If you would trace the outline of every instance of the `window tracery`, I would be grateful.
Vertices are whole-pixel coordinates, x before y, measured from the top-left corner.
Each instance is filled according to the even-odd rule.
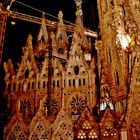
[[[78,133],[77,138],[80,139],[86,139],[87,138],[86,133],[82,130],[81,129]]]
[[[113,124],[109,122],[110,123],[105,124],[107,125],[105,126],[107,130],[111,130],[113,128]]]
[[[117,135],[117,132],[114,130],[109,131],[105,130],[103,133],[103,136],[106,137],[112,137]]]
[[[82,128],[85,129],[91,129],[91,126],[89,121],[87,120],[86,119],[82,125]]]
[[[45,131],[41,136],[40,140],[48,140],[49,138],[48,139],[48,135]]]
[[[88,138],[93,139],[97,139],[98,135],[97,134],[94,130],[91,130],[88,135]]]
[[[73,97],[72,98],[72,99],[70,103],[70,104],[72,108],[72,112],[76,113],[76,114],[83,109],[86,105],[86,100],[84,98],[80,97],[77,95]]]
[[[8,140],[17,140],[15,139],[20,140],[25,140],[26,138],[25,134],[22,132],[22,129],[20,125],[19,124],[15,125],[15,126],[11,134],[9,135]]]
[[[117,134],[118,133],[114,130],[113,129],[110,133],[111,136],[116,136]]]
[[[104,131],[103,134],[104,138],[105,137],[109,136],[108,132],[106,131]]]
[[[20,126],[17,124],[14,129],[15,134],[16,133],[20,131],[21,131],[21,126]]]
[[[44,107],[47,108],[49,106],[47,105],[50,104],[51,109],[54,114],[56,114],[58,109],[58,104],[57,100],[53,99],[51,103],[50,103],[49,104],[47,99],[46,99],[44,103]]]
[[[15,140],[16,138],[15,134],[13,133],[15,132],[12,132],[9,137],[8,140]]]
[[[34,132],[31,137],[31,140],[39,140],[38,135]]]
[[[36,127],[36,131],[39,132],[44,130],[43,125],[42,124],[38,124]]]
[[[31,104],[29,100],[24,100],[20,102],[20,108],[22,112],[25,116],[26,117],[28,117],[29,114],[31,109]]]
[[[20,133],[18,137],[18,140],[26,140],[25,135],[24,133]]]
[[[66,126],[67,126],[63,121],[60,125],[60,127],[63,131],[67,129]]]
[[[117,135],[117,133],[115,129],[113,127],[113,123],[111,122],[107,122],[105,125],[105,129],[102,134],[104,137],[113,137]]]

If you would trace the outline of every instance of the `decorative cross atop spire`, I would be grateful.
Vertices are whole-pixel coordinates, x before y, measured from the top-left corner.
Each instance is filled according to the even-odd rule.
[[[83,15],[82,10],[82,0],[74,0],[76,4],[77,10],[78,12],[79,10],[81,17]]]

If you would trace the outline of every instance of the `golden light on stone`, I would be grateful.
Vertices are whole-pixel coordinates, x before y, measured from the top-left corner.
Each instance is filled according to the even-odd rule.
[[[62,139],[71,140],[75,137],[79,139],[99,139],[100,136],[102,140],[108,139],[115,140],[119,138],[125,140],[130,140],[128,136],[132,139],[140,138],[140,133],[136,133],[140,123],[140,109],[139,105],[140,93],[140,53],[139,27],[134,30],[135,19],[134,21],[132,16],[120,19],[118,9],[121,9],[126,15],[129,14],[127,6],[123,9],[120,4],[114,3],[116,7],[111,3],[106,4],[98,0],[98,8],[100,24],[100,33],[89,30],[83,27],[81,9],[82,0],[74,0],[77,2],[76,23],[71,26],[67,25],[67,29],[70,27],[70,30],[65,30],[65,24],[63,24],[63,14],[61,10],[58,15],[58,26],[54,26],[56,30],[46,35],[47,30],[46,28],[41,28],[42,30],[40,39],[36,44],[32,43],[33,39],[30,34],[25,42],[24,50],[21,62],[18,68],[16,70],[13,66],[12,61],[8,61],[4,63],[5,79],[5,87],[4,95],[7,101],[9,114],[9,121],[5,127],[4,139],[20,139],[22,135],[26,139],[49,139],[53,138],[53,140]],[[20,129],[17,134],[14,130],[14,126],[19,123]],[[46,21],[44,17],[42,24],[43,27],[47,27]],[[92,43],[88,41],[89,37],[94,37]],[[52,21],[51,21],[51,27],[57,23]],[[67,31],[73,32],[67,37]],[[11,21],[12,26],[16,24],[14,21]],[[51,46],[51,51],[49,56],[49,48]],[[48,112],[52,112],[52,116],[48,113]],[[71,36],[70,40],[66,39]],[[124,50],[128,48],[128,52]],[[49,103],[48,99],[52,99]],[[128,27],[124,24],[121,23],[126,23]],[[86,47],[91,48],[86,50]],[[114,23],[116,19],[116,26]],[[133,22],[130,21],[131,17]],[[118,23],[119,19],[122,20]]]
[[[58,18],[61,19],[63,18],[63,14],[62,11],[59,11]]]

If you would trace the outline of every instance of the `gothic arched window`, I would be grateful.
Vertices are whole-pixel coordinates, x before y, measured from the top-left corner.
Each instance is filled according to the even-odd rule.
[[[79,71],[79,67],[77,65],[74,67],[74,71],[75,75],[78,75]]]
[[[29,71],[28,68],[25,72],[25,79],[27,79],[29,75]]]

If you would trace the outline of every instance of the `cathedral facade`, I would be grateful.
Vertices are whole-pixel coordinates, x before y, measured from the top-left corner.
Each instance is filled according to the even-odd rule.
[[[78,140],[82,139],[87,140],[135,140],[140,139],[140,106],[139,108],[140,100],[140,87],[139,89],[140,81],[140,47],[139,49],[140,41],[139,29],[140,25],[139,15],[140,15],[139,1],[125,0],[97,0],[99,19],[99,25],[100,33],[96,36],[92,37],[85,35],[85,31],[83,25],[80,11],[77,10],[76,15],[76,19],[73,33],[69,37],[68,35],[63,20],[63,13],[60,11],[57,18],[59,19],[56,30],[48,31],[45,22],[45,16],[42,17],[42,24],[40,28],[36,45],[33,45],[32,40],[33,39],[31,33],[27,38],[26,44],[23,48],[23,52],[22,59],[16,70],[15,70],[11,59],[4,63],[6,89],[3,96],[7,99],[7,107],[10,113],[7,124],[5,125],[4,134],[4,140]]]

